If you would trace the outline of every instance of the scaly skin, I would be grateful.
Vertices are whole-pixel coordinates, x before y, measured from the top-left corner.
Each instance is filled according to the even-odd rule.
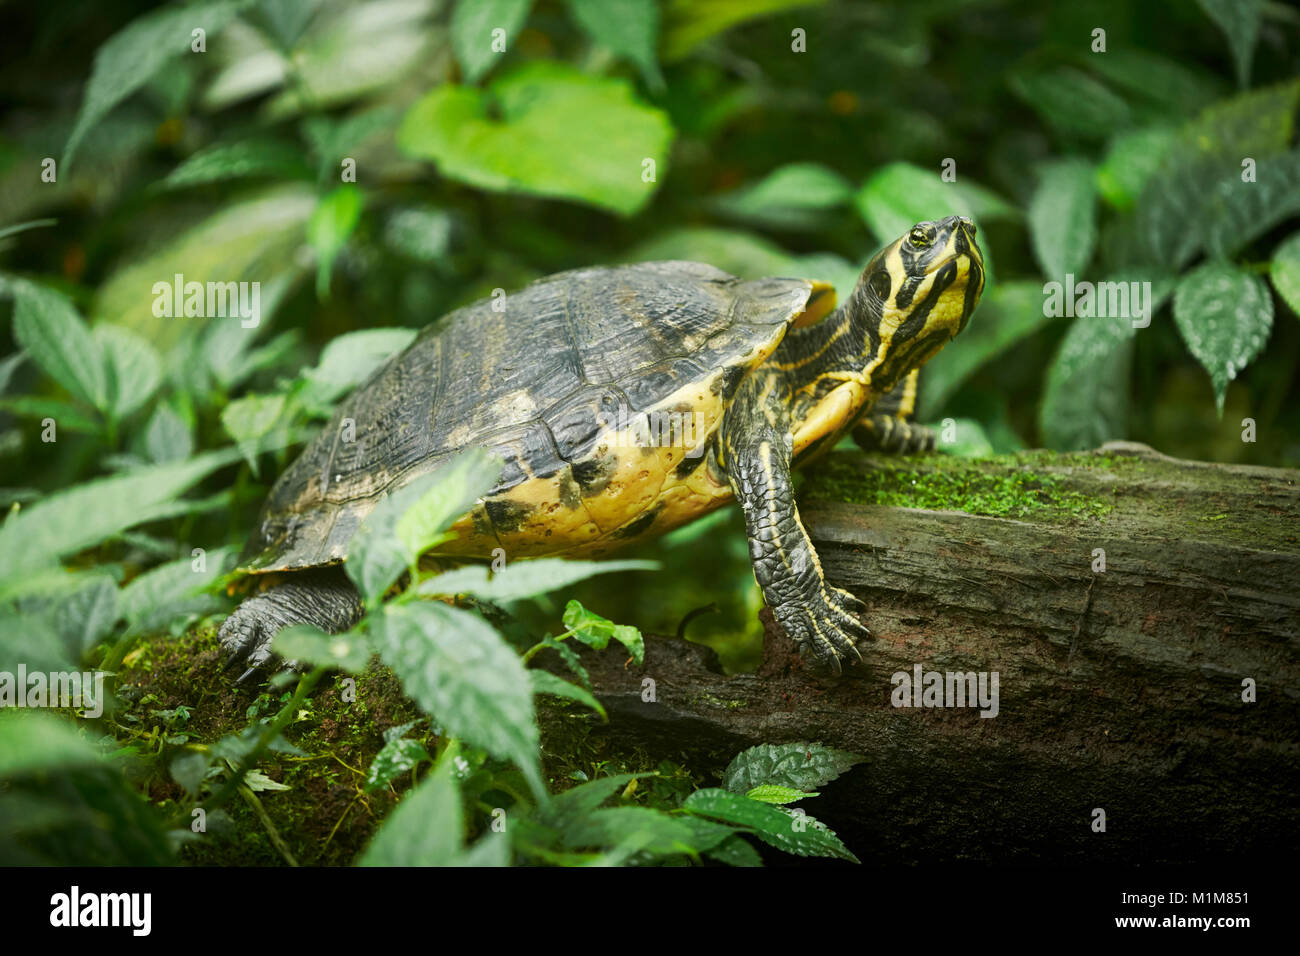
[[[361,598],[340,566],[296,573],[291,579],[245,600],[220,627],[218,638],[227,655],[227,669],[241,663],[248,666],[235,683],[241,683],[266,668],[275,657],[270,644],[274,636],[281,628],[306,622],[332,634],[347,630],[360,618],[362,610]],[[285,666],[291,669],[299,669],[296,661],[289,661]]]

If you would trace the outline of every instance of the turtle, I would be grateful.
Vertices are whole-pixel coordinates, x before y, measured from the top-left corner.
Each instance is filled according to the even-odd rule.
[[[920,222],[874,255],[841,306],[830,283],[802,278],[740,279],[705,263],[666,261],[582,268],[539,279],[521,290],[465,306],[430,324],[343,400],[328,424],[274,483],[239,567],[271,584],[243,601],[218,630],[229,666],[246,663],[241,682],[270,665],[272,637],[280,628],[300,622],[338,633],[358,621],[362,602],[342,568],[352,536],[378,501],[472,447],[487,448],[504,462],[497,484],[450,527],[455,536],[431,553],[456,561],[497,556],[599,556],[679,527],[735,500],[743,510],[755,578],[777,622],[817,665],[834,673],[862,659],[857,644],[870,637],[861,600],[827,582],[794,500],[791,469],[807,465],[849,433],[863,447],[905,452],[934,448],[933,432],[911,423],[919,368],[966,326],[979,300],[986,275],[975,224],[964,216]]]

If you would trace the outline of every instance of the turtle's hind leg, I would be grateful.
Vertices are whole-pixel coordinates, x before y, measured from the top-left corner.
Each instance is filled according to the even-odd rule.
[[[333,634],[347,630],[360,618],[362,609],[360,596],[340,566],[295,573],[284,582],[246,599],[224,622],[218,632],[220,642],[227,655],[226,669],[242,663],[247,667],[235,683],[241,683],[267,666],[275,655],[271,647],[272,639],[282,628],[306,622]],[[289,662],[288,667],[296,668],[296,662]]]

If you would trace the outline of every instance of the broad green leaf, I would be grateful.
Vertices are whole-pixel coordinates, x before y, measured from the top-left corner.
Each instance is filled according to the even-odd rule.
[[[381,615],[374,621],[377,643],[384,661],[398,675],[407,693],[451,735],[517,764],[537,796],[546,795],[539,768],[539,741],[532,700],[532,683],[518,656],[493,628],[476,615],[434,602],[413,601],[384,607]]]
[[[797,812],[789,813],[770,805],[721,789],[701,789],[689,796],[683,804],[683,809],[691,813],[744,828],[772,846],[800,856],[834,857],[855,862],[860,862],[830,830],[810,816]]]
[[[254,474],[259,474],[258,455],[264,448],[263,440],[281,425],[288,397],[283,393],[268,394],[250,394],[232,401],[222,410],[221,421],[227,432],[235,441]]]
[[[439,87],[410,108],[396,136],[399,147],[408,155],[433,161],[444,176],[484,189],[581,201],[622,215],[632,215],[646,204],[665,175],[667,154],[673,133],[666,114],[639,101],[624,80],[590,76],[562,63],[536,60],[493,82],[490,92],[448,84]],[[647,183],[642,177],[646,159],[654,162],[655,179]]]
[[[778,745],[762,744],[743,751],[734,758],[723,773],[723,787],[732,793],[743,794],[757,787],[765,785],[782,786],[805,791],[813,791],[828,784],[849,769],[865,760],[862,756],[830,748],[818,743],[797,742]]]
[[[1129,376],[1134,328],[1128,318],[1079,317],[1073,321],[1048,372],[1040,412],[1040,425],[1047,447],[1060,450],[1079,450],[1097,447],[1106,441],[1126,438],[1129,394]]]
[[[31,396],[13,396],[0,398],[0,408],[19,416],[42,420],[46,418],[54,419],[56,429],[91,434],[103,432],[103,423],[92,413],[85,411],[84,407],[64,400]]]
[[[1060,66],[1047,69],[1012,74],[1008,82],[1013,92],[1035,109],[1050,124],[1064,133],[1098,139],[1111,135],[1130,124],[1131,116],[1127,103],[1107,86],[1090,75],[1072,66]]]
[[[610,848],[618,846],[635,846],[638,851],[659,855],[687,854],[692,856],[721,842],[733,833],[730,828],[715,826],[706,831],[696,829],[687,821],[647,807],[624,806],[598,809],[574,821],[563,834],[563,845],[570,849],[591,848]]]
[[[627,58],[637,66],[647,84],[662,89],[663,83],[655,51],[659,22],[659,9],[656,0],[566,0],[575,20],[591,38],[617,55]]]
[[[321,198],[307,223],[307,239],[317,256],[317,294],[321,299],[328,296],[334,260],[347,242],[359,221],[363,203],[362,193],[354,184],[344,184]]]
[[[476,500],[488,492],[497,482],[503,466],[499,458],[484,449],[472,448],[457,455],[440,466],[435,473],[437,479],[403,510],[394,525],[394,534],[411,559],[443,540],[443,533],[457,519],[466,513]]]
[[[613,561],[587,561],[556,558],[538,558],[508,563],[501,571],[490,575],[487,565],[469,565],[440,574],[421,583],[419,593],[444,595],[471,594],[485,600],[503,603],[541,595],[555,591],[600,574],[639,570],[652,571],[660,569],[658,562],[633,560]]]
[[[1218,412],[1222,414],[1227,385],[1262,351],[1272,328],[1273,304],[1265,282],[1260,278],[1229,263],[1211,261],[1186,274],[1179,281],[1174,295],[1174,319],[1188,349],[1209,373],[1213,384]]]
[[[102,346],[91,334],[70,301],[58,292],[23,280],[12,280],[11,285],[15,296],[14,333],[17,342],[43,371],[74,396],[100,410],[107,405],[107,384]]]
[[[1132,208],[1145,185],[1157,171],[1175,141],[1176,132],[1166,127],[1146,127],[1141,129],[1116,135],[1110,142],[1106,156],[1097,171],[1097,188],[1102,197],[1115,208],[1125,210]]]
[[[539,809],[539,815],[544,822],[562,832],[597,809],[607,800],[633,780],[638,778],[638,774],[621,774],[601,778],[581,784],[554,796],[547,805]]]
[[[705,853],[706,857],[730,866],[741,867],[759,867],[763,865],[761,856],[750,843],[737,833]]]
[[[757,183],[720,196],[714,203],[719,210],[738,219],[779,228],[816,228],[823,222],[825,211],[844,205],[852,199],[853,191],[848,182],[836,172],[818,163],[805,162],[791,164],[778,168]]]
[[[205,453],[183,462],[144,467],[123,475],[86,482],[54,494],[10,516],[0,530],[0,579],[9,589],[16,585],[20,576],[51,566],[59,556],[75,553],[129,528],[173,512],[178,495],[207,475],[237,459],[228,451]]]
[[[1257,41],[1265,0],[1198,0],[1199,5],[1224,33],[1228,40],[1239,84],[1243,88],[1248,87],[1254,50]]]
[[[1293,312],[1300,316],[1300,232],[1295,232],[1274,250],[1271,268],[1271,276],[1274,287],[1283,300],[1288,304]]]
[[[226,562],[234,553],[229,549],[217,549],[206,554],[201,570],[195,570],[195,561],[188,557],[165,563],[139,575],[122,589],[119,600],[121,614],[126,620],[130,631],[136,633],[161,629],[178,617],[218,610],[221,604],[213,595],[199,593],[223,572]]]
[[[145,429],[144,436],[144,451],[155,464],[187,459],[193,451],[193,441],[190,428],[168,404],[158,403]]]
[[[748,791],[744,796],[760,802],[780,805],[793,803],[803,799],[819,796],[818,792],[808,792],[795,788],[772,784],[763,784]]]
[[[1044,168],[1028,208],[1028,222],[1035,256],[1044,275],[1050,280],[1063,281],[1066,273],[1081,278],[1091,259],[1097,236],[1094,170],[1089,162],[1073,159],[1054,161]]]
[[[1239,166],[1217,181],[1205,200],[1205,251],[1211,258],[1231,258],[1250,242],[1300,212],[1300,148],[1290,152],[1257,160],[1256,182],[1244,182]]]
[[[965,215],[979,221],[1013,217],[1017,214],[1013,207],[990,190],[958,178],[958,182],[943,182],[939,169],[928,170],[903,162],[895,162],[879,169],[869,177],[856,195],[855,200],[860,215],[880,243],[889,242],[906,232],[917,222],[941,219],[950,215]]]
[[[83,655],[105,638],[111,631],[119,616],[119,591],[115,581],[107,575],[99,575],[93,578],[82,587],[59,602],[54,614],[54,623],[67,645]]]
[[[603,719],[608,720],[608,716],[603,706],[589,691],[562,679],[548,672],[539,670],[528,670],[535,694],[547,694],[575,701],[588,707],[600,714]]]
[[[81,735],[72,721],[33,711],[19,719],[12,716],[0,721],[0,778],[12,778],[34,773],[50,773],[63,769],[94,765],[101,759],[91,745]]]
[[[1171,117],[1187,117],[1206,106],[1222,93],[1222,84],[1216,76],[1194,65],[1190,65],[1149,50],[1127,45],[1112,44],[1104,55],[1087,55],[1087,68],[1123,90],[1135,104],[1135,112],[1145,119],[1165,122]]]
[[[503,30],[507,51],[512,47],[529,13],[533,0],[457,0],[451,21],[451,43],[468,82],[473,83],[489,71],[494,62],[505,54],[494,50],[494,31]]]
[[[309,178],[312,171],[303,160],[301,148],[280,141],[257,139],[212,145],[192,154],[177,166],[161,183],[163,189],[174,189],[252,177],[266,177],[280,180]]]
[[[273,638],[273,650],[285,659],[335,668],[354,674],[362,673],[367,667],[373,651],[365,633],[355,628],[340,634],[327,633],[309,624],[300,624],[281,629]]]
[[[937,418],[945,403],[972,373],[1054,320],[1045,313],[1043,288],[1038,282],[1012,280],[988,287],[974,317],[953,347],[946,348],[927,364],[921,378],[920,401],[918,415],[923,421]]]
[[[122,327],[107,323],[99,323],[94,327],[93,334],[104,356],[106,389],[106,413],[115,419],[121,419],[142,406],[156,391],[162,380],[162,360],[153,346],[136,334]]]
[[[302,377],[310,383],[310,397],[312,402],[327,405],[363,382],[372,372],[389,358],[406,348],[415,338],[417,330],[398,328],[377,328],[348,333],[338,337],[325,346],[317,366],[303,371]]]
[[[639,666],[644,661],[644,641],[639,631],[632,626],[615,624],[610,620],[588,610],[576,600],[569,600],[563,616],[563,622],[566,628],[574,632],[575,639],[597,650],[605,650],[611,638],[620,642],[627,648]]]
[[[820,5],[826,0],[669,0],[666,6],[663,38],[661,46],[664,59],[669,62],[682,59],[702,43],[732,27],[746,21],[797,8]]]
[[[201,3],[183,7],[170,7],[145,14],[109,38],[98,50],[77,119],[64,151],[62,173],[66,176],[77,149],[87,132],[115,106],[143,86],[170,60],[191,53],[192,31],[197,28],[205,30],[210,44],[216,35],[250,0],[231,2]]]
[[[448,866],[456,864],[464,839],[464,828],[460,793],[452,775],[453,760],[445,754],[431,773],[415,789],[408,793],[384,822],[359,861],[360,866],[404,867],[417,866]]]
[[[415,723],[411,722],[393,730],[401,730],[399,734],[384,733],[386,742],[374,759],[369,769],[364,789],[368,791],[380,790],[388,786],[399,777],[404,775],[420,764],[432,759],[425,748],[419,741],[403,736]]]

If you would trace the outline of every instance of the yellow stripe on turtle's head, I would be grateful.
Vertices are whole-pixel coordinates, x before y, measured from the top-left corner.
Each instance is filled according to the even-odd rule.
[[[924,364],[966,326],[984,288],[984,265],[974,223],[966,217],[952,216],[942,220],[922,222],[877,254],[862,273],[854,296],[867,332],[866,372],[878,394],[893,387],[907,372]]]

